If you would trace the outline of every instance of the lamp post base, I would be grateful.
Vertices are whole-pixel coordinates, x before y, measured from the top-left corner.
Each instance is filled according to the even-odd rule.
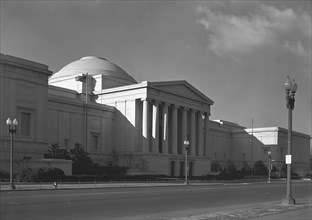
[[[286,205],[284,206],[291,205],[295,205],[296,203],[295,199],[290,196],[286,196],[282,201],[282,205]]]
[[[16,188],[14,184],[12,183],[10,183],[10,190],[15,190]]]

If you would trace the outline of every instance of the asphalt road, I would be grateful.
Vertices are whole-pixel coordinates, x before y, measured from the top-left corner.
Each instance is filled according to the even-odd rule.
[[[212,210],[218,210],[227,209],[235,207],[243,207],[263,203],[279,203],[286,194],[286,187],[285,183],[266,183],[234,184],[195,185],[187,186],[155,187],[123,188],[87,189],[53,190],[11,191],[1,191],[1,209],[0,220],[13,219],[13,220],[24,219],[39,220],[52,219],[68,219],[134,219],[159,219],[179,217],[206,213]],[[292,196],[299,202],[312,202],[311,190],[312,186],[311,182],[292,183]]]

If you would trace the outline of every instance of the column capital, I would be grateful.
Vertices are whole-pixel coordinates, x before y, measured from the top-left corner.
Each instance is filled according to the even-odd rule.
[[[166,102],[161,102],[161,105],[165,107],[165,106],[169,107],[171,104]]]
[[[153,101],[149,98],[141,98],[141,101],[146,101],[150,102]]]
[[[202,112],[202,115],[203,119],[209,119],[210,113],[206,112]]]
[[[202,118],[200,119],[205,119],[205,112],[201,111],[197,111],[197,115],[200,117]]]
[[[189,108],[185,107],[184,106],[183,111],[189,111]]]
[[[159,106],[161,103],[161,101],[156,100],[152,100],[152,104],[156,106]]]
[[[170,107],[174,109],[179,109],[181,107],[178,105],[174,104],[173,103]]]

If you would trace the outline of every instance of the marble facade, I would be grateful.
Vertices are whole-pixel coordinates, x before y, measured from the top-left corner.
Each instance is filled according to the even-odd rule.
[[[6,55],[1,54],[1,99],[0,103],[1,115],[0,145],[1,157],[1,167],[8,168],[9,148],[9,138],[5,124],[6,117],[16,118],[20,123],[15,140],[15,147],[16,155],[22,157],[30,157],[34,160],[42,159],[44,154],[52,142],[58,142],[61,147],[69,150],[76,143],[82,144],[96,163],[103,165],[118,163],[129,167],[128,174],[164,174],[170,176],[177,176],[184,175],[184,140],[190,140],[190,146],[188,152],[190,175],[197,176],[206,175],[211,172],[211,163],[218,162],[223,169],[230,159],[238,169],[242,168],[242,163],[246,162],[251,166],[258,160],[268,161],[267,155],[268,150],[272,151],[277,166],[281,168],[286,153],[287,135],[285,136],[286,129],[277,127],[248,129],[237,124],[220,120],[215,121],[210,119],[213,101],[185,80],[175,81],[152,82],[144,81],[139,83],[121,68],[105,59],[98,57],[84,57],[67,65],[59,71],[53,74],[46,65]],[[309,157],[310,135],[294,132],[294,147],[295,166],[296,171],[303,175],[309,172]]]

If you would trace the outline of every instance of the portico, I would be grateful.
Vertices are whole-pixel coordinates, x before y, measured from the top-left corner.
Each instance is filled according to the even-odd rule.
[[[141,100],[142,104],[142,132],[143,140],[142,138],[143,153],[169,154],[176,155],[182,155],[183,153],[180,146],[177,145],[183,140],[187,139],[191,142],[190,149],[190,155],[195,156],[206,156],[205,143],[208,145],[209,125],[207,122],[209,119],[208,113],[204,113],[197,110],[172,104],[149,99]],[[168,130],[170,127],[170,133]]]
[[[152,160],[158,159],[158,163],[166,163],[168,168],[171,161],[175,163],[176,174],[178,174],[178,164],[182,161],[184,153],[183,147],[183,143],[186,139],[190,141],[189,157],[195,170],[196,168],[196,162],[199,158],[209,165],[208,144],[209,146],[209,125],[210,107],[214,102],[208,98],[195,88],[185,81],[148,82],[146,81],[134,85],[124,86],[112,89],[106,89],[95,93],[99,97],[98,102],[116,107],[128,121],[133,122],[132,125],[133,132],[129,132],[123,137],[117,137],[128,140],[133,140],[133,142],[127,142],[127,145],[121,146],[116,146],[118,150],[125,152],[131,149],[138,149],[135,153],[144,157],[149,156],[158,156],[151,159],[148,164],[153,164]],[[135,110],[126,111],[123,109],[129,109],[135,107]],[[117,103],[123,103],[123,105],[115,104]],[[133,147],[130,145],[138,145]],[[165,173],[169,173],[167,169]],[[157,171],[157,164],[155,168]],[[118,106],[121,106],[120,110]]]

